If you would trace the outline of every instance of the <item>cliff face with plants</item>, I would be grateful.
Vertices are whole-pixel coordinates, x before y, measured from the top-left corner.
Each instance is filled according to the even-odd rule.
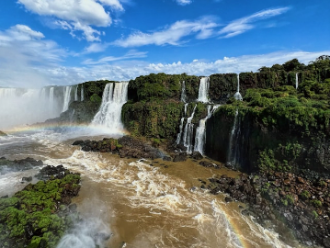
[[[330,111],[329,105],[330,93],[330,79],[329,60],[317,61],[298,73],[298,86],[296,90],[296,72],[287,72],[283,70],[279,72],[273,71],[269,68],[263,68],[261,73],[240,73],[240,80],[244,98],[244,102],[233,101],[229,104],[223,106],[207,121],[206,150],[206,155],[217,160],[230,164],[234,167],[247,171],[268,170],[293,172],[311,177],[320,175],[329,176],[330,170],[330,129],[329,125]]]

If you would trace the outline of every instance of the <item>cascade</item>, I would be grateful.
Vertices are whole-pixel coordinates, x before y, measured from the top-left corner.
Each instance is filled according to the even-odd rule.
[[[238,108],[235,113],[234,122],[230,135],[228,151],[227,160],[227,165],[228,165],[234,168],[237,163],[238,158],[239,160],[238,147],[238,140],[240,133],[240,120],[238,117]]]
[[[199,121],[199,125],[196,130],[196,134],[195,141],[194,151],[197,151],[204,156],[204,147],[206,139],[206,121],[211,117],[214,112],[220,105],[214,105],[213,107],[210,105],[208,105],[207,108],[208,113],[207,116]]]
[[[185,126],[183,139],[184,145],[187,149],[187,153],[190,154],[192,153],[193,147],[192,143],[193,139],[193,131],[194,124],[192,123],[191,122],[194,116],[197,105],[196,104],[193,110],[192,114],[187,120],[187,122]]]
[[[180,121],[180,127],[179,125],[180,130],[177,136],[176,143],[176,144],[180,144],[181,139],[182,135],[184,120],[187,110],[188,103],[187,105],[187,102],[184,106],[184,114]]]
[[[118,83],[111,83],[107,84],[105,88],[103,93],[101,106],[98,112],[94,117],[92,124],[104,126],[110,128],[115,133],[123,129],[123,125],[121,121],[121,113],[122,107],[127,100],[128,86],[129,82],[122,82]]]
[[[186,102],[186,98],[185,87],[185,81],[183,81],[182,84],[181,100],[182,102]]]
[[[62,112],[66,112],[64,111],[68,110],[71,98],[71,94],[72,86],[67,86],[63,89],[65,90],[64,93],[64,100],[63,105]]]
[[[84,101],[84,89],[82,84],[81,89],[81,101]]]
[[[209,82],[209,77],[203,77],[200,79],[200,83],[198,97],[197,101],[203,102],[205,103],[209,101],[208,98]]]
[[[75,92],[74,101],[78,101],[78,84],[75,89]]]
[[[298,74],[297,72],[295,76],[297,77],[295,77],[296,79],[296,89],[298,89],[299,82],[298,79]]]
[[[55,87],[45,87],[40,89],[33,89],[11,88],[0,88],[0,129],[17,126],[18,125],[32,124],[38,122],[42,122],[48,119],[56,117],[60,115],[62,109],[63,103],[63,96],[56,97],[55,91]],[[62,88],[58,88],[59,92],[60,93],[64,92]],[[31,113],[31,108],[33,110]]]
[[[239,74],[237,74],[237,78],[238,82],[237,87],[237,91],[234,95],[234,98],[237,100],[242,101],[243,99],[239,91],[240,89],[239,78]]]

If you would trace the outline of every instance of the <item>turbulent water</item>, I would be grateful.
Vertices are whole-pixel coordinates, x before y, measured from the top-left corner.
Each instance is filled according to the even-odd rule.
[[[4,129],[8,136],[0,136],[0,155],[10,159],[21,159],[29,157],[43,161],[45,165],[63,165],[71,170],[82,174],[82,186],[78,197],[74,199],[84,220],[76,225],[63,236],[57,248],[87,248],[106,247],[117,248],[156,247],[160,248],[175,247],[210,247],[246,248],[265,247],[300,247],[289,234],[284,243],[273,229],[266,229],[257,224],[249,217],[241,215],[239,204],[234,202],[225,203],[223,194],[215,196],[200,188],[201,183],[199,179],[206,181],[210,177],[223,174],[238,176],[236,172],[225,169],[218,170],[204,167],[191,160],[179,163],[167,162],[158,159],[153,161],[143,160],[123,159],[109,153],[83,152],[79,147],[70,145],[76,139],[100,139],[120,134],[122,126],[120,119],[121,108],[126,100],[128,82],[106,85],[101,106],[91,125],[85,126],[60,126],[55,129],[42,125],[28,126],[23,133],[22,128]],[[55,109],[59,113],[72,99],[76,99],[77,89],[70,86],[65,88],[50,88],[34,91],[0,90],[0,100],[9,99],[16,104],[24,104],[17,99],[17,94],[30,102],[37,108],[42,102],[47,111]],[[26,186],[20,182],[22,177],[36,175],[38,168],[33,170],[18,172],[9,172],[0,176],[0,197],[12,194]],[[191,122],[196,108],[195,104],[192,114],[188,117],[183,136],[183,140],[188,152],[192,151],[193,126]],[[233,144],[237,135],[237,112],[233,125],[231,144]],[[23,113],[15,120],[22,124],[27,121]],[[102,240],[104,236],[112,237],[106,243]],[[2,107],[0,115],[4,116],[7,112]],[[188,111],[186,103],[183,119]],[[206,133],[200,124],[200,133]],[[182,135],[183,121],[180,133],[180,140]],[[47,117],[39,114],[38,119]],[[25,110],[32,115],[31,109]],[[47,107],[46,103],[50,104],[52,108]],[[210,107],[208,117],[212,112]]]
[[[97,243],[91,237],[92,233],[102,232],[113,235],[104,247],[215,247],[290,247],[281,241],[275,232],[265,229],[254,223],[252,219],[241,215],[237,204],[233,202],[228,204],[224,202],[222,195],[214,196],[194,186],[200,185],[197,179],[201,178],[205,179],[217,173],[233,173],[225,169],[221,171],[202,167],[191,161],[184,162],[179,164],[157,160],[153,161],[144,161],[121,159],[115,155],[101,153],[83,152],[79,148],[71,146],[74,131],[69,129],[67,133],[56,133],[49,130],[41,130],[37,132],[13,134],[8,137],[1,137],[1,156],[13,159],[24,158],[28,156],[43,160],[46,164],[55,165],[62,164],[74,171],[82,173],[83,179],[80,195],[76,200],[79,210],[85,218],[86,222],[77,226],[66,235],[61,241],[58,248],[71,247],[96,247]],[[13,172],[0,177],[0,185],[6,184],[8,189],[21,185],[20,180]],[[0,194],[14,193],[1,190]],[[294,242],[290,246],[299,247]]]

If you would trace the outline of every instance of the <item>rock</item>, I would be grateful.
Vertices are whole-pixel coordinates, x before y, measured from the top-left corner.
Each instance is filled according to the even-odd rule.
[[[181,153],[179,154],[174,156],[173,161],[174,162],[181,162],[186,161],[187,157],[186,159],[186,153]]]
[[[0,132],[0,136],[7,136],[7,134],[1,131]]]
[[[84,141],[82,140],[79,140],[75,141],[71,144],[75,146],[76,145],[80,145],[84,144]]]
[[[164,156],[162,159],[165,161],[171,161],[172,159],[172,158],[168,156]]]
[[[196,151],[192,153],[192,158],[198,160],[204,159],[203,158],[203,156],[199,153],[201,152]]]
[[[232,198],[227,196],[226,198],[225,196],[225,201],[228,203],[233,201],[233,199]]]
[[[28,182],[32,181],[32,176],[28,177],[24,177],[22,178],[22,182]]]
[[[301,177],[297,177],[296,181],[301,184],[305,184],[307,182]]]
[[[73,213],[77,212],[77,205],[76,204],[73,204],[69,205],[69,210],[72,214]]]

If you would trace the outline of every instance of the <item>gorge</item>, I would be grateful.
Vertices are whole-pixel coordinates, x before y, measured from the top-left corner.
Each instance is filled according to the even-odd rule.
[[[330,129],[329,125],[330,61],[320,59],[307,66],[296,64],[293,70],[265,68],[256,73],[250,72],[219,74],[202,77],[183,74],[171,75],[161,73],[142,76],[128,82],[117,82],[104,80],[87,82],[71,86],[50,86],[38,90],[0,88],[0,115],[1,119],[0,130],[7,134],[0,137],[0,157],[13,160],[30,156],[43,161],[44,165],[62,165],[82,175],[81,192],[77,199],[78,208],[87,219],[91,220],[90,230],[101,229],[114,236],[104,243],[102,239],[89,236],[84,231],[78,232],[74,229],[60,243],[59,247],[67,242],[83,243],[80,247],[216,247],[223,243],[228,247],[330,247],[329,209],[330,205]],[[15,188],[18,180],[26,172],[10,172],[13,174],[0,174],[0,185],[10,185]],[[78,139],[80,147],[70,145]],[[7,195],[6,191],[0,191],[0,197]],[[94,206],[99,205],[101,212],[96,211]],[[122,138],[129,134],[132,140]],[[11,177],[17,180],[7,180]]]

